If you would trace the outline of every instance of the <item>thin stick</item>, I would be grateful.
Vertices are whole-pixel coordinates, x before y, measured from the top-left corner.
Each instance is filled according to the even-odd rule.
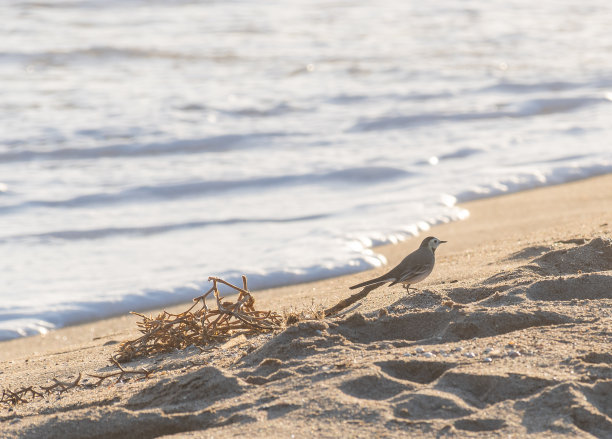
[[[250,294],[248,291],[238,287],[222,279],[214,277],[209,277],[209,280],[211,280],[214,282],[216,282],[221,283],[230,287],[236,290],[245,294]]]
[[[379,285],[374,285],[372,286],[367,286],[362,290],[358,293],[354,294],[347,298],[342,300],[332,307],[324,311],[325,318],[336,314],[340,311],[346,308],[356,302],[366,297],[369,293]]]

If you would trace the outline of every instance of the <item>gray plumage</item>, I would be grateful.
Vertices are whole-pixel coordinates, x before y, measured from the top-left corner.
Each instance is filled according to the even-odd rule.
[[[374,289],[390,281],[390,286],[400,283],[404,284],[406,290],[413,284],[421,281],[428,277],[434,268],[435,260],[435,251],[439,244],[447,242],[430,236],[424,239],[419,248],[404,258],[397,266],[387,273],[381,276],[350,287],[352,289],[371,286]]]

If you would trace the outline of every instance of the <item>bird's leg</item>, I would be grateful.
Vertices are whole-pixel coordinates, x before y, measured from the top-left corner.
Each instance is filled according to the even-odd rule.
[[[404,284],[404,287],[406,290],[407,293],[410,289],[410,284]]]

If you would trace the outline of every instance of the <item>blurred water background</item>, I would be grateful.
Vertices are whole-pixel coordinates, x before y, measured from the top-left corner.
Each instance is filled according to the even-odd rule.
[[[6,0],[0,8],[0,340],[27,335],[82,321],[191,299],[207,286],[209,274],[236,280],[246,272],[254,289],[356,272],[385,262],[371,246],[402,240],[435,224],[469,216],[455,203],[612,172],[612,3],[608,1],[410,1],[290,0],[284,1]]]

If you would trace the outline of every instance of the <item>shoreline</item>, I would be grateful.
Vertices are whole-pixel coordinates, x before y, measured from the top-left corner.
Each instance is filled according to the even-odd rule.
[[[487,264],[483,254],[475,249],[485,246],[485,257],[494,258],[500,253],[495,248],[496,243],[504,242],[504,252],[509,240],[516,241],[516,250],[522,245],[542,241],[541,232],[559,229],[555,224],[559,215],[563,215],[563,223],[577,231],[571,236],[577,236],[588,231],[588,226],[582,223],[583,218],[595,214],[601,218],[601,224],[605,224],[605,201],[612,203],[612,174],[597,176],[551,186],[547,186],[470,201],[457,205],[470,211],[469,219],[434,225],[430,230],[395,244],[387,244],[372,248],[374,252],[383,254],[388,260],[386,265],[361,272],[302,283],[270,288],[254,292],[255,298],[266,307],[271,307],[281,297],[298,301],[294,306],[309,307],[311,297],[324,295],[322,306],[328,306],[340,300],[346,295],[350,295],[349,290],[336,292],[334,287],[347,284],[346,279],[354,279],[351,284],[381,275],[395,265],[407,254],[417,247],[423,237],[434,234],[442,239],[453,237],[437,254],[436,268],[430,277],[420,285],[426,285],[444,280],[442,272],[451,271],[453,278],[464,278],[454,263],[448,260],[451,252],[454,260],[462,252],[472,252],[476,263]],[[0,341],[0,361],[8,359],[20,352],[26,356],[29,352],[42,353],[108,337],[107,328],[115,328],[114,334],[129,333],[137,320],[133,315],[126,314],[88,321],[51,330],[47,334],[35,335]],[[164,309],[173,312],[179,312],[185,308],[185,303],[159,308],[134,309],[136,312],[156,314]],[[578,202],[588,202],[584,210],[575,208]],[[25,345],[32,345],[35,350],[25,349]],[[497,233],[504,228],[504,237]]]
[[[156,295],[156,290],[150,287],[146,287],[151,290],[156,298],[153,303],[144,304],[140,303],[137,307],[129,308],[124,305],[119,307],[111,306],[114,303],[133,302],[133,297],[147,297],[147,293],[143,296],[139,296],[143,291],[135,291],[128,295],[127,300],[109,301],[102,301],[98,304],[103,308],[113,308],[116,314],[106,315],[106,312],[99,313],[98,310],[87,308],[96,302],[82,305],[78,308],[78,312],[82,316],[74,317],[76,310],[68,311],[64,310],[60,311],[60,318],[49,316],[44,313],[32,314],[28,312],[23,316],[24,320],[32,322],[38,319],[43,323],[38,323],[38,327],[51,333],[66,328],[110,319],[114,319],[123,315],[128,315],[130,311],[147,312],[159,310],[163,308],[174,308],[181,305],[190,299],[185,296],[172,298],[171,296],[163,296],[167,299],[173,299],[165,305],[158,305],[165,302]],[[611,173],[573,180],[563,183],[541,186],[509,193],[483,195],[483,196],[470,201],[458,203],[456,206],[459,210],[467,210],[471,215],[470,206],[478,206],[483,202],[501,197],[502,198],[522,193],[528,193],[531,191],[561,186],[570,185],[582,181],[586,181],[612,175],[612,171]],[[272,282],[264,282],[264,285],[278,285],[254,290],[257,291],[280,290],[304,284],[309,284],[321,282],[336,278],[343,278],[372,270],[372,267],[363,270],[363,267],[359,267],[362,271],[353,272],[346,268],[351,266],[348,259],[345,265],[334,274],[316,280],[297,280],[298,283],[283,285],[282,281]],[[403,240],[398,242],[392,243],[390,238],[385,239],[387,243],[364,248],[364,250],[374,252],[377,256],[372,259],[378,259],[378,255],[386,256],[383,249],[392,248],[397,246],[401,247],[402,243],[411,241],[427,235],[430,232],[421,230],[420,234],[416,236],[405,236]],[[451,219],[444,217],[430,220],[434,223],[429,225],[430,229],[435,230],[450,223],[466,221],[458,214]],[[16,334],[20,331],[28,332],[35,331],[33,323],[29,325],[21,328],[11,328],[2,330],[1,332]],[[24,336],[0,338],[0,343],[3,343],[23,338],[35,337],[41,335],[35,332]],[[198,295],[196,288],[191,286],[201,281],[193,281],[196,283],[190,284],[184,284],[179,288],[190,287],[187,289],[194,290],[190,294]],[[64,325],[56,328],[45,329],[53,325],[53,320],[59,325]],[[11,316],[11,311],[13,308],[5,310],[5,315]],[[427,226],[427,222],[421,221],[413,224],[416,231],[416,224],[422,223]],[[389,258],[382,258],[387,260],[387,264],[382,268],[390,266]],[[392,231],[390,236],[397,236]],[[281,274],[289,272],[280,270]],[[392,249],[387,252],[394,254]],[[233,280],[239,283],[239,278]],[[205,281],[203,289],[207,288]],[[360,264],[365,262],[361,259]],[[471,220],[468,215],[467,220]],[[92,315],[98,315],[93,318]],[[10,322],[8,319],[5,323]],[[310,277],[306,275],[306,279]]]
[[[469,220],[436,226],[429,233],[449,242],[436,251],[437,261],[432,275],[407,294],[401,285],[380,287],[344,314],[325,319],[303,320],[273,333],[234,337],[221,344],[187,348],[125,362],[121,367],[133,374],[146,373],[146,379],[123,375],[110,360],[121,342],[139,337],[136,316],[123,316],[60,329],[48,334],[3,342],[0,352],[0,376],[4,397],[26,389],[38,391],[50,386],[56,390],[38,396],[26,393],[27,402],[0,404],[0,423],[5,438],[97,438],[101,437],[174,438],[242,437],[283,438],[298,432],[304,437],[509,437],[610,437],[612,418],[609,395],[612,391],[612,241],[612,223],[609,208],[612,204],[612,174],[586,180],[466,203],[471,215]],[[362,273],[252,293],[258,310],[326,308],[353,293],[347,287],[385,272],[420,244],[422,236],[379,248],[390,264]],[[186,310],[190,303],[166,309],[175,314]],[[73,382],[79,386],[57,391]]]

